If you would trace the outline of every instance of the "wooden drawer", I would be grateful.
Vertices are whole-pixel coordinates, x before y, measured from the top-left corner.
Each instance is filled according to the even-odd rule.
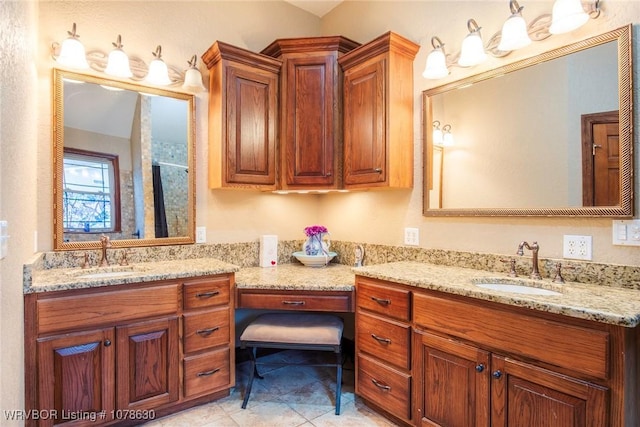
[[[205,279],[188,281],[184,283],[183,291],[184,307],[185,310],[229,304],[230,300],[230,277],[226,275],[219,277],[214,277]]]
[[[80,295],[69,295],[61,297],[44,297],[37,300],[38,333],[43,334],[82,327],[84,329],[99,325],[122,323],[131,320],[177,313],[178,307],[178,284],[168,284],[141,288],[88,293],[84,290],[79,290]]]
[[[325,291],[294,292],[286,291],[269,291],[238,289],[238,308],[267,309],[290,310],[317,311],[344,312],[352,312],[352,292],[346,291],[335,291],[337,292]]]
[[[184,358],[184,379],[185,397],[189,397],[210,392],[230,386],[230,357],[230,353],[228,348],[218,350]]]
[[[410,369],[410,353],[411,329],[409,325],[360,312],[359,311],[357,320],[356,341],[356,347],[359,352],[365,352],[385,361],[404,369]]]
[[[225,307],[217,310],[201,311],[194,313],[184,313],[184,352],[189,353],[229,343],[230,337],[229,309]]]
[[[378,313],[401,320],[410,321],[410,292],[407,290],[393,288],[387,285],[383,282],[361,277],[357,277],[356,284],[356,295],[357,307]]]
[[[414,293],[414,320],[416,325],[465,339],[488,349],[496,349],[504,353],[522,356],[599,378],[605,379],[609,377],[609,332],[583,327],[559,322],[506,309],[492,308],[469,299],[444,298],[429,294]]]
[[[357,362],[357,394],[367,399],[376,404],[390,413],[402,419],[411,419],[411,376],[378,362],[373,359],[363,355],[359,355]]]

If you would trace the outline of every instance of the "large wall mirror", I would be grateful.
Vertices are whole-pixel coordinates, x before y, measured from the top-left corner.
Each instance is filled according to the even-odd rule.
[[[424,216],[584,216],[629,217],[633,215],[632,88],[631,25],[493,70],[427,90],[423,94],[425,147]],[[437,120],[442,128],[449,124],[454,143],[448,147],[433,143],[433,124]]]
[[[54,250],[65,250],[99,248],[101,234],[109,236],[113,247],[145,246],[195,243],[195,103],[193,95],[55,69],[53,73],[53,140]]]

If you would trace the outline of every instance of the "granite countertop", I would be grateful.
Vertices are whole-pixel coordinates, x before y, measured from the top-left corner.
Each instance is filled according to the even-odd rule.
[[[471,269],[436,265],[414,262],[405,261],[354,268],[356,274],[372,278],[387,280],[420,288],[438,291],[517,306],[584,319],[627,327],[637,327],[640,323],[640,291],[636,290],[569,282],[562,284],[553,283],[550,279],[538,280],[531,280],[523,277],[511,278],[504,274]],[[551,296],[520,294],[484,289],[475,285],[474,281],[486,281],[487,278],[494,283],[511,283],[516,281],[526,285],[554,290],[563,294],[558,296]]]
[[[325,267],[315,268],[296,263],[292,264],[281,264],[275,267],[264,268],[260,267],[242,268],[235,276],[236,288],[287,290],[351,291],[355,289],[355,275],[351,266],[331,263]]]
[[[115,265],[104,267],[94,267],[85,269],[79,268],[58,268],[38,270],[34,270],[29,278],[25,278],[24,294],[32,293],[54,291],[70,289],[78,289],[163,280],[167,280],[221,274],[236,272],[240,270],[238,266],[211,258],[171,260],[155,262],[136,263],[128,266]]]

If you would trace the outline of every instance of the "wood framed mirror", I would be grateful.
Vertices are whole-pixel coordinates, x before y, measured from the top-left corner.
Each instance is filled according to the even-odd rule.
[[[425,153],[423,212],[424,216],[550,216],[629,217],[633,215],[633,128],[631,24],[622,28],[495,69],[424,91],[423,98]],[[449,124],[455,141],[453,147],[434,146],[432,124],[437,120],[442,126]]]
[[[53,69],[53,237],[55,250],[72,250],[100,248],[100,238],[102,234],[109,236],[113,247],[125,247],[188,244],[195,243],[195,98],[190,94],[62,70]]]

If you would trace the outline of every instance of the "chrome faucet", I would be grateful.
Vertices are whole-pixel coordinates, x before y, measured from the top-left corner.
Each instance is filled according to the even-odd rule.
[[[101,260],[99,266],[103,267],[108,266],[109,266],[109,263],[107,257],[107,248],[111,247],[110,239],[107,235],[102,234],[100,238],[102,255]]]
[[[528,242],[524,241],[518,245],[517,255],[521,256],[525,255],[523,249],[525,247],[532,251],[532,271],[530,277],[532,279],[542,279],[542,278],[539,272],[538,265],[538,257],[539,247],[538,243],[534,241],[530,246]]]

